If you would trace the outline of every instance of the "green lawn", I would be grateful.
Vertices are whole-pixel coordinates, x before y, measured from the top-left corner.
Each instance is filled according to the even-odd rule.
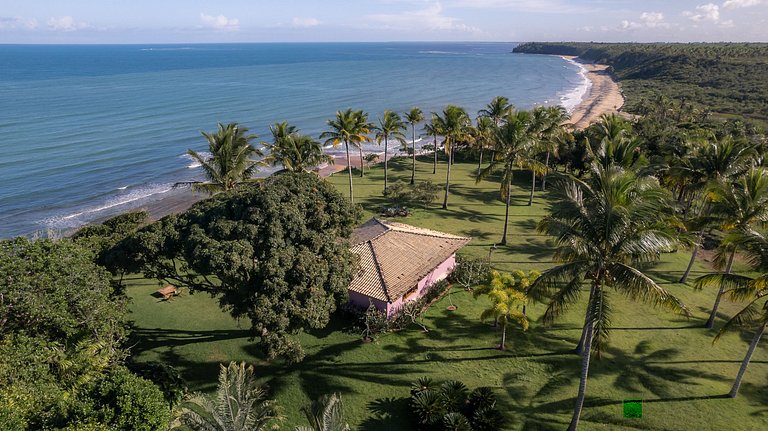
[[[134,277],[129,282],[136,339],[133,351],[139,361],[160,360],[174,365],[184,373],[192,389],[208,391],[215,387],[219,363],[244,360],[257,366],[258,372],[270,385],[287,418],[286,430],[303,421],[299,408],[318,394],[341,391],[349,424],[365,430],[412,429],[405,412],[410,382],[425,374],[438,380],[460,379],[470,387],[493,386],[499,396],[502,409],[512,430],[564,430],[570,418],[578,382],[579,358],[571,352],[579,338],[584,307],[575,306],[557,326],[546,328],[534,320],[528,333],[511,332],[509,351],[496,351],[498,332],[477,318],[485,304],[458,288],[450,293],[457,312],[446,311],[447,297],[431,307],[424,318],[429,334],[415,328],[382,337],[377,342],[364,344],[345,321],[336,321],[325,330],[299,336],[308,356],[302,364],[292,366],[264,361],[249,338],[247,321],[237,322],[219,310],[216,300],[204,294],[183,295],[169,302],[160,302],[150,294],[157,288],[157,282]],[[694,311],[693,318],[687,319],[615,297],[612,343],[603,360],[593,360],[581,428],[585,430],[701,430],[708,429],[751,430],[768,429],[768,343],[764,343],[755,354],[738,399],[725,398],[752,334],[731,334],[712,346],[713,332],[702,328],[716,292],[698,292],[676,282],[689,259],[688,251],[667,255],[650,272]],[[504,211],[495,181],[475,185],[473,163],[457,163],[453,168],[449,210],[438,209],[443,196],[428,210],[417,210],[403,222],[474,237],[462,253],[487,258],[490,246],[500,240]],[[534,230],[537,222],[546,211],[546,195],[537,192],[535,206],[527,207],[528,174],[520,176],[510,213],[510,246],[498,248],[492,255],[496,269],[544,269],[551,265],[552,243]],[[361,178],[354,177],[356,198],[370,216],[382,207],[383,170],[378,166]],[[643,419],[622,419],[622,399],[644,398]],[[417,178],[444,182],[445,164],[433,175],[430,161],[419,162]],[[407,180],[411,175],[404,160],[390,163],[390,179]],[[328,179],[346,194],[347,175],[342,173]],[[532,320],[539,317],[544,307],[538,304],[529,309]],[[738,305],[726,303],[721,309],[724,314],[732,313]],[[706,266],[696,265],[693,277],[706,272]]]

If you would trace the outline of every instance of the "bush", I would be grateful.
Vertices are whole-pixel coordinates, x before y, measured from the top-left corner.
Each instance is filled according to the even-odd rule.
[[[389,200],[392,205],[397,207],[410,206],[420,206],[425,208],[436,199],[442,187],[429,181],[422,181],[413,185],[409,185],[402,182],[395,182],[389,186],[384,196]]]
[[[160,362],[148,362],[144,363],[130,363],[126,366],[136,375],[152,382],[159,387],[171,408],[180,403],[188,391],[186,383],[182,377],[180,372],[171,366]]]
[[[503,428],[503,418],[496,405],[496,398],[491,389],[485,387],[477,388],[470,393],[465,384],[456,380],[447,381],[438,385],[426,376],[412,384],[409,406],[415,421],[422,429],[429,429],[441,431],[495,431]]]
[[[456,260],[456,265],[449,276],[449,280],[464,287],[466,290],[484,282],[491,269],[490,265],[486,259],[464,257],[459,255]]]

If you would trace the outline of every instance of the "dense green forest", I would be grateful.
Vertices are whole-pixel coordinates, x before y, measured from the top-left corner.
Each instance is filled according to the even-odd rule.
[[[655,93],[660,93],[676,99],[682,99],[701,106],[716,115],[728,118],[736,115],[754,119],[764,122],[768,121],[768,44],[748,43],[687,44],[667,43],[640,44],[632,43],[525,43],[515,48],[514,52],[521,53],[564,55],[578,56],[585,60],[610,65],[621,84],[627,100],[626,110],[637,113],[641,99],[649,98]]]

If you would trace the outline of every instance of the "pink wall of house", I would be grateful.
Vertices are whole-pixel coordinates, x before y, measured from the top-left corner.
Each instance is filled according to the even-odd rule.
[[[385,312],[387,308],[387,302],[374,299],[362,294],[355,292],[349,291],[349,297],[350,303],[357,307],[367,310],[371,302],[372,302],[377,309],[382,312]]]
[[[423,296],[428,287],[437,282],[446,278],[455,266],[456,257],[454,253],[446,260],[421,280],[419,281],[416,292],[410,295],[405,295],[387,306],[387,316],[391,317],[402,307],[404,303],[419,299]]]

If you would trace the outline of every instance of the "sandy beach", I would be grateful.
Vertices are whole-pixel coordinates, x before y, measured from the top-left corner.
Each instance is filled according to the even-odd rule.
[[[591,86],[582,101],[576,106],[571,114],[571,122],[575,129],[583,129],[597,121],[602,114],[618,113],[623,105],[625,100],[618,84],[615,82],[607,71],[608,66],[585,62],[576,57],[562,56],[562,58],[576,62],[586,69],[586,77],[591,81]]]

